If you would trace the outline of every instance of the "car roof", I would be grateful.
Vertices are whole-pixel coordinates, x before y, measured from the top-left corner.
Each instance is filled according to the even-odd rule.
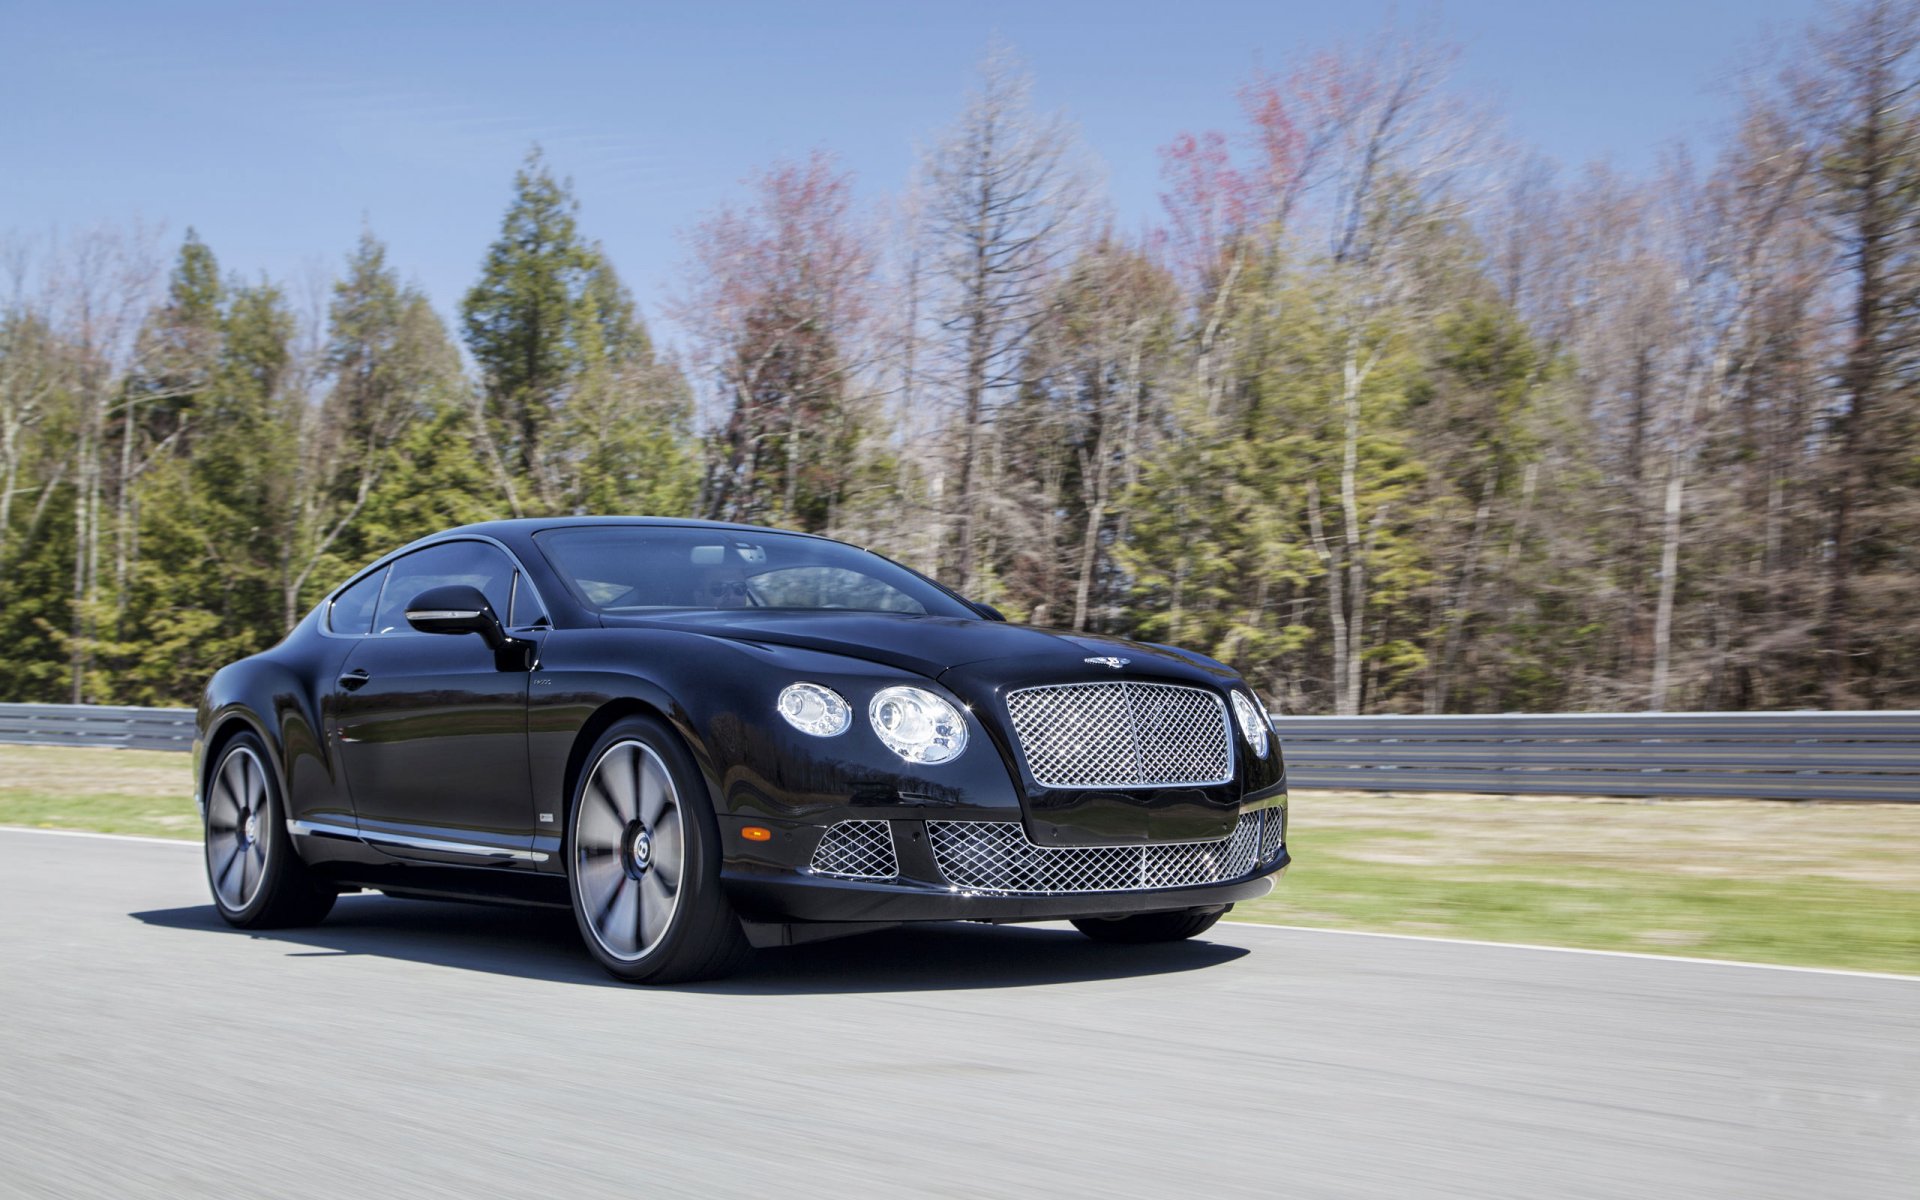
[[[495,537],[510,535],[524,536],[547,530],[586,527],[650,526],[719,530],[758,534],[773,533],[827,540],[815,534],[750,524],[670,517],[589,515],[506,519],[468,524],[437,532],[419,540],[423,542],[463,534],[476,534]]]

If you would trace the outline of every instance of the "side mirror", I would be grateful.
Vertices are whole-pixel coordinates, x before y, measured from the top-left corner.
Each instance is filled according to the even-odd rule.
[[[434,634],[455,634],[478,633],[496,652],[506,644],[507,638],[501,622],[482,592],[473,586],[456,584],[433,588],[416,595],[406,608],[405,615],[410,626],[418,632]]]
[[[972,608],[985,619],[1004,623],[1007,619],[1003,613],[994,606],[979,601],[968,601]]]

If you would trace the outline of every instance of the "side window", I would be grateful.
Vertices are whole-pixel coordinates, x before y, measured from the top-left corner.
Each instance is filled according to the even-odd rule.
[[[365,635],[369,633],[376,603],[388,571],[383,568],[357,581],[336,595],[329,607],[327,626],[332,632],[354,635]]]
[[[392,563],[388,582],[373,623],[373,633],[384,636],[411,635],[415,632],[406,622],[405,611],[412,599],[430,588],[453,584],[464,584],[478,588],[503,620],[509,612],[513,563],[496,548],[480,542],[458,541],[431,546],[408,555]]]

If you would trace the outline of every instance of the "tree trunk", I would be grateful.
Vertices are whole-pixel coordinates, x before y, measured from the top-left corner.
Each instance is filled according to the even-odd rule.
[[[1648,710],[1654,712],[1665,711],[1669,687],[1673,614],[1681,538],[1686,469],[1684,452],[1676,451],[1666,486],[1663,509],[1660,576],[1653,633],[1653,660],[1648,699]]]
[[[969,321],[963,415],[964,441],[959,480],[960,506],[956,571],[962,594],[970,594],[974,586],[978,467],[976,462],[981,442],[986,378],[990,346],[983,266],[977,306]]]
[[[1366,555],[1362,540],[1357,493],[1357,452],[1360,392],[1366,373],[1358,361],[1358,348],[1351,336],[1343,368],[1342,409],[1342,446],[1340,497],[1346,553],[1348,612],[1344,661],[1338,665],[1345,675],[1344,701],[1339,715],[1358,715],[1361,706],[1364,633],[1367,598]]]
[[[115,569],[114,580],[116,613],[124,615],[128,599],[128,579],[132,557],[134,532],[132,516],[134,461],[133,449],[137,426],[137,401],[129,397],[124,413],[115,512]]]
[[[1447,605],[1441,638],[1439,660],[1430,678],[1427,700],[1427,712],[1444,713],[1463,626],[1470,611],[1479,562],[1487,536],[1497,472],[1491,465],[1483,472],[1481,490],[1472,530],[1460,570]]]
[[[1333,643],[1331,661],[1335,711],[1337,715],[1357,715],[1349,694],[1349,675],[1346,667],[1349,657],[1349,635],[1342,579],[1342,571],[1325,533],[1318,483],[1310,480],[1307,487],[1307,496],[1310,536],[1315,552],[1322,562],[1328,589],[1330,623]]]
[[[1830,708],[1853,708],[1858,702],[1851,685],[1853,642],[1853,578],[1856,554],[1856,510],[1864,483],[1862,458],[1870,449],[1877,386],[1884,368],[1880,326],[1889,288],[1888,257],[1893,229],[1889,180],[1891,167],[1886,124],[1893,106],[1883,30],[1877,28],[1863,52],[1870,58],[1860,85],[1860,118],[1857,179],[1850,182],[1856,208],[1853,231],[1855,282],[1848,353],[1841,375],[1848,403],[1836,423],[1839,463],[1835,480],[1824,614],[1824,683]]]

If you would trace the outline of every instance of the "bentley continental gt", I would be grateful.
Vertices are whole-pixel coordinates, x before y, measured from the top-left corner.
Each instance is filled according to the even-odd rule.
[[[883,556],[826,538],[740,525],[643,518],[559,518],[473,524],[416,541],[365,567],[328,596],[275,647],[219,669],[199,702],[195,765],[208,879],[219,915],[243,929],[319,922],[342,892],[569,906],[591,955],[618,979],[657,984],[722,976],[756,946],[790,944],[916,921],[1067,922],[1104,943],[1170,942],[1203,933],[1235,903],[1265,894],[1287,864],[1285,776],[1277,739],[1258,696],[1225,664],[1173,647],[1022,626]]]

